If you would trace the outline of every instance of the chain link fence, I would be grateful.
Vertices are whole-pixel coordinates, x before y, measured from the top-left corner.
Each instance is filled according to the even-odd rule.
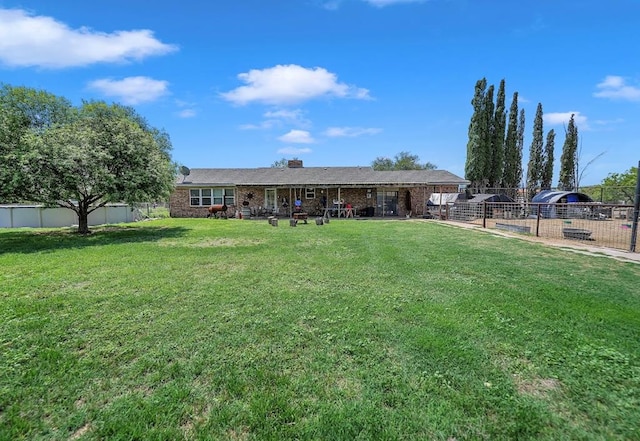
[[[140,202],[133,205],[132,209],[134,212],[135,221],[150,219],[166,218],[170,217],[169,202]]]
[[[445,220],[473,223],[481,226],[562,241],[579,241],[595,245],[623,250],[627,251],[631,249],[634,211],[633,205],[623,204],[591,203],[529,203],[524,201],[511,203],[499,202],[491,202],[473,203],[463,201],[445,204],[439,216]]]

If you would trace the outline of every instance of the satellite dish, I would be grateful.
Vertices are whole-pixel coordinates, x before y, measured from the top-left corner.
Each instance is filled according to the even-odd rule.
[[[190,170],[189,168],[185,166],[181,166],[180,169],[181,174],[184,176],[188,176],[190,174]]]

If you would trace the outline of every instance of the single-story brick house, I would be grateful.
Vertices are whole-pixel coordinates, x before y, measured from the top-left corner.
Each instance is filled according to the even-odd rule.
[[[294,201],[300,200],[303,210],[311,215],[319,215],[325,212],[325,206],[331,216],[343,213],[347,203],[352,205],[357,216],[420,216],[426,213],[426,203],[433,192],[446,193],[458,192],[470,182],[444,170],[377,171],[370,167],[303,167],[301,160],[291,160],[286,168],[237,168],[215,169],[211,168],[191,169],[188,174],[178,176],[175,189],[170,198],[170,212],[172,217],[206,217],[210,205],[223,204],[227,206],[229,217],[241,212],[244,217],[273,215],[290,216],[294,209]]]

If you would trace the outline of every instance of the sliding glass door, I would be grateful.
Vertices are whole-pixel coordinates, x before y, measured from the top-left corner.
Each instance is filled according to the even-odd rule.
[[[398,216],[398,191],[384,190],[378,190],[377,194],[376,215],[379,216]]]

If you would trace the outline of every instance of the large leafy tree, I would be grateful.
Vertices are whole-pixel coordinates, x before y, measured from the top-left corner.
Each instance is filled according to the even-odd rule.
[[[48,128],[68,121],[74,111],[70,101],[44,91],[23,87],[15,87],[8,85],[1,85],[0,91],[0,202],[17,202],[23,200],[32,200],[32,195],[30,190],[33,179],[38,177],[24,173],[24,158],[29,148],[25,141],[25,136],[29,133],[41,133]]]
[[[374,170],[394,170],[395,164],[392,158],[379,156],[372,161],[371,165]]]
[[[416,170],[425,169],[429,170],[438,168],[436,165],[429,162],[421,163],[418,155],[413,155],[405,151],[403,151],[395,155],[394,159],[386,157],[378,157],[371,163],[373,170]]]
[[[638,167],[631,167],[628,171],[621,173],[611,173],[602,181],[602,185],[607,192],[608,199],[614,201],[625,201],[625,203],[634,201],[635,196],[634,195],[638,177]]]
[[[170,158],[171,142],[166,133],[151,126],[131,108],[99,102],[89,102],[76,109],[74,114],[67,122],[50,126],[41,131],[30,131],[22,138],[27,148],[22,157],[22,173],[35,178],[25,190],[30,200],[53,206],[60,206],[73,210],[78,216],[78,233],[88,234],[88,214],[110,202],[125,202],[130,203],[166,198],[173,188],[177,168]]]
[[[577,172],[576,168],[578,139],[578,130],[574,121],[574,115],[572,114],[566,130],[566,134],[560,161],[559,189],[567,191],[573,191],[577,186]]]
[[[518,139],[519,130],[518,123],[518,92],[514,92],[508,115],[508,123],[504,149],[504,166],[502,176],[502,186],[509,189],[515,189],[519,188],[522,178],[522,152],[519,148]]]
[[[538,102],[534,123],[532,138],[532,142],[530,147],[527,171],[527,196],[530,201],[532,199],[540,185],[543,173],[543,117],[542,104]]]
[[[543,153],[543,161],[542,174],[540,184],[542,190],[550,190],[552,185],[553,179],[554,155],[555,132],[552,128],[547,134],[546,141]]]

